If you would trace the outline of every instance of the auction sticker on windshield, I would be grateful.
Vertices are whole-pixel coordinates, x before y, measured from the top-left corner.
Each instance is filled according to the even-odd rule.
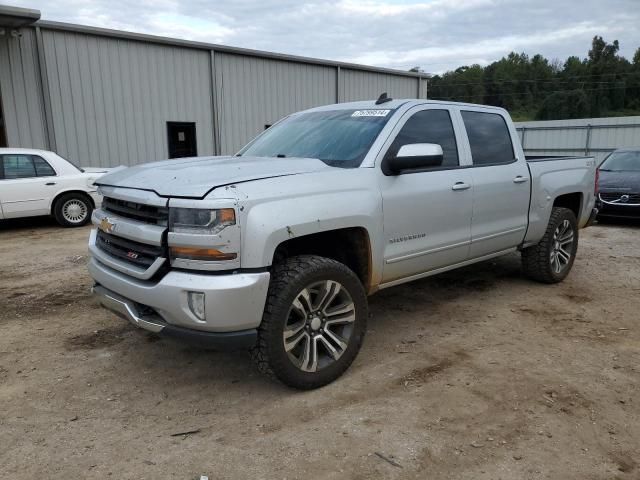
[[[355,117],[368,117],[366,116],[375,117],[385,117],[392,110],[361,110],[357,111],[354,111],[352,115],[350,116]]]

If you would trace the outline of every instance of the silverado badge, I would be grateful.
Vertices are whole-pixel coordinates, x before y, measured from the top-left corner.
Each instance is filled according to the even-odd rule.
[[[112,233],[115,227],[115,224],[111,223],[107,217],[105,217],[101,219],[99,226],[100,229],[106,233]]]

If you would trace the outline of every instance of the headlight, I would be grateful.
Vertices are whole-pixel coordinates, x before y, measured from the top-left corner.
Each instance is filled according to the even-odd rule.
[[[231,208],[217,209],[206,209],[169,207],[169,248],[172,265],[187,268],[199,268],[203,266],[193,261],[216,262],[238,260],[236,239],[238,233],[236,228],[225,229],[236,225],[235,210]],[[191,263],[184,264],[185,260]]]
[[[236,223],[234,209],[230,208],[209,210],[188,208],[170,208],[170,231],[180,233],[211,235],[217,234],[226,227]]]

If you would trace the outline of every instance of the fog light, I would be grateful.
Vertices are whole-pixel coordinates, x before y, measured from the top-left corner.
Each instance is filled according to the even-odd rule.
[[[199,320],[205,321],[205,294],[201,292],[188,292],[188,304],[191,311]]]

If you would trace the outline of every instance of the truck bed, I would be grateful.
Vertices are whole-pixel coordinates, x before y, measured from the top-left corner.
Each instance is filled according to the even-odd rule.
[[[593,157],[583,156],[536,156],[534,157],[526,157],[531,177],[531,201],[529,213],[529,226],[525,240],[525,244],[538,241],[542,236],[547,225],[552,205],[551,200],[560,196],[577,192],[583,192],[576,194],[576,201],[580,202],[579,208],[578,223],[580,227],[585,226],[589,219],[594,200],[592,189],[595,183],[595,161]]]

